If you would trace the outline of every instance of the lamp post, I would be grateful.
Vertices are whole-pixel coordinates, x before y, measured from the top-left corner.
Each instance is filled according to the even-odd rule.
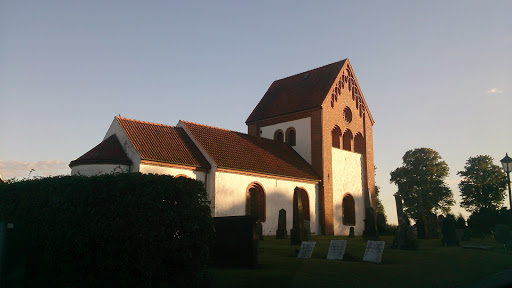
[[[512,207],[511,188],[510,177],[510,173],[512,170],[512,158],[508,156],[508,153],[506,153],[506,156],[502,159],[500,161],[502,164],[504,170],[507,175],[507,179],[509,195],[510,208],[512,212]]]

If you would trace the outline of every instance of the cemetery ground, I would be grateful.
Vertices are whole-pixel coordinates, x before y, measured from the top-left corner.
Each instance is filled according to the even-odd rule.
[[[210,267],[209,271],[212,287],[400,287],[453,287],[473,283],[486,277],[512,268],[512,251],[505,251],[504,247],[491,238],[477,239],[461,243],[460,247],[441,247],[441,239],[419,240],[419,250],[413,251],[391,249],[393,236],[380,236],[381,240],[386,242],[382,257],[382,262],[378,264],[362,262],[366,245],[360,236],[355,238],[328,236],[313,236],[311,241],[317,241],[311,259],[297,259],[297,253],[300,246],[290,246],[290,239],[277,239],[269,236],[259,243],[258,253],[259,265],[256,269],[226,268]],[[335,239],[348,240],[343,260],[326,260],[330,242]],[[461,247],[467,244],[492,245],[496,248],[490,250],[465,249]]]

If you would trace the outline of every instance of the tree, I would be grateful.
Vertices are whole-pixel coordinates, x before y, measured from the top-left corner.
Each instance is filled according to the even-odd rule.
[[[377,229],[380,233],[384,232],[387,228],[387,217],[385,213],[385,209],[380,198],[379,197],[380,187],[376,185],[375,184],[375,189],[376,209],[376,219]],[[375,175],[378,167],[374,166]]]
[[[376,185],[375,184],[375,189],[376,207],[376,213],[380,213],[384,215],[385,215],[385,209],[382,203],[382,202],[379,197],[380,187]],[[377,168],[378,167],[374,166],[375,167],[374,169],[376,175]]]
[[[482,208],[496,210],[500,208],[505,198],[505,191],[507,183],[507,178],[500,166],[493,164],[493,157],[486,155],[479,155],[475,157],[471,157],[467,160],[463,171],[456,173],[463,178],[458,186],[461,193],[462,201],[460,205],[469,212],[473,213],[478,211]]]
[[[448,213],[451,207],[455,202],[453,198],[453,193],[445,182],[445,178],[449,175],[449,167],[437,151],[429,148],[417,148],[406,152],[403,157],[403,166],[398,168],[391,172],[390,182],[398,185],[398,193],[402,197],[404,204],[404,211],[407,216],[421,222],[425,223],[425,237],[428,238],[428,224],[427,217],[428,213],[434,213],[439,212]]]

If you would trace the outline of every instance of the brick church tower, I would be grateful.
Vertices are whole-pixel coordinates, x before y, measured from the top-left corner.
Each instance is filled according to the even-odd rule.
[[[375,191],[373,141],[372,129],[374,122],[348,59],[331,64],[274,81],[246,121],[250,135],[283,141],[291,145],[296,152],[309,163],[322,180],[317,191],[320,219],[321,233],[325,235],[348,235],[349,227],[356,227],[356,234],[362,234],[366,208],[371,206],[375,209]]]

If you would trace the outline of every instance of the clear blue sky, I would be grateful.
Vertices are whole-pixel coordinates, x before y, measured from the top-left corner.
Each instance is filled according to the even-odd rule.
[[[181,119],[246,132],[245,120],[274,80],[344,59],[349,58],[374,119],[374,142],[377,183],[382,188],[381,196],[391,222],[397,221],[393,195],[397,189],[389,181],[389,173],[401,165],[403,153],[413,148],[428,147],[437,150],[450,166],[449,182],[458,201],[457,171],[461,171],[468,157],[483,154],[492,155],[497,165],[506,152],[512,153],[512,16],[512,1],[175,1],[12,1],[0,0],[0,173],[4,178],[27,177],[32,168],[31,177],[70,173],[68,163],[99,143],[115,115],[147,121],[174,125]]]

